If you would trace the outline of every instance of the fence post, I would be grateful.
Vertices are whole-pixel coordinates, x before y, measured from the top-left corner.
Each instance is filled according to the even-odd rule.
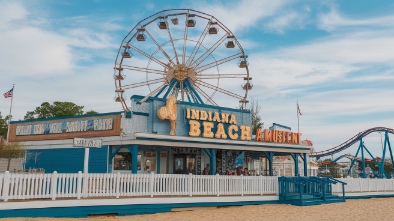
[[[216,179],[216,184],[217,196],[219,196],[219,194],[220,188],[218,187],[220,187],[219,182],[219,174],[216,174],[215,181]]]
[[[192,195],[192,173],[189,173],[188,181],[189,193],[190,198]]]
[[[57,171],[54,171],[52,175],[51,180],[52,185],[51,186],[51,190],[52,200],[56,200],[57,188]]]
[[[83,176],[83,186],[82,184],[83,190],[82,188],[83,195],[82,193],[83,197],[83,198],[87,198],[88,196],[88,180],[89,176],[88,178],[88,173],[85,173],[84,171]]]
[[[77,199],[80,199],[81,198],[82,188],[82,177],[83,179],[82,174],[82,172],[80,171],[78,172],[77,185]]]
[[[115,189],[116,193],[116,198],[119,198],[120,194],[119,192],[120,188],[120,174],[119,171],[116,175],[116,191]]]
[[[244,194],[244,181],[243,183],[244,179],[244,178],[242,174],[240,175],[241,179],[241,196],[245,195]]]
[[[5,174],[4,178],[4,182],[2,194],[2,198],[4,201],[8,201],[9,195],[9,189],[10,179],[10,175],[9,171],[6,171]]]
[[[153,197],[153,193],[154,183],[154,174],[155,173],[151,172],[150,177],[150,193],[151,197]]]
[[[371,181],[368,177],[368,192],[371,192]]]
[[[261,195],[263,195],[263,180],[261,174],[259,177],[259,187]]]

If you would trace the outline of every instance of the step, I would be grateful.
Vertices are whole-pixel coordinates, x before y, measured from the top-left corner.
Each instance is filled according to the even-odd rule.
[[[283,197],[286,199],[284,200],[291,200],[295,199],[296,200],[300,199],[300,195],[292,195],[290,196]],[[303,197],[302,195],[303,199],[317,198],[315,196],[311,195],[303,195]]]
[[[298,201],[295,201],[291,202],[292,205],[301,206],[319,205],[324,203],[324,201],[322,200],[316,199],[312,199],[314,200],[303,200],[302,202]]]
[[[328,199],[324,202],[327,203],[334,203],[341,202],[345,202],[346,200],[342,198],[337,198],[335,199]]]

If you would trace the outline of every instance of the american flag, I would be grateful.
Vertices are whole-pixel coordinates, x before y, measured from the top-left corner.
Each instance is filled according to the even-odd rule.
[[[13,88],[7,92],[3,94],[5,98],[8,98],[13,96]]]

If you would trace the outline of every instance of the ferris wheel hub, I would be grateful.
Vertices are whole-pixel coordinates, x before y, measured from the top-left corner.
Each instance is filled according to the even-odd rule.
[[[176,79],[178,82],[182,82],[186,80],[188,78],[193,85],[196,80],[196,72],[194,68],[186,66],[185,64],[179,64],[172,67],[167,71],[166,76],[167,82],[171,82],[172,79]]]

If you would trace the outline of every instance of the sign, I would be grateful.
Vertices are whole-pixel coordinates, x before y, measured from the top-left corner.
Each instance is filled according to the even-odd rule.
[[[202,110],[191,109],[187,108],[186,111],[186,119],[188,119],[190,127],[189,136],[198,137],[202,132],[202,136],[206,138],[220,138],[224,139],[229,138],[236,141],[239,137],[242,140],[251,140],[251,130],[250,126],[246,126],[242,125],[238,127],[236,118],[235,114],[214,112]],[[201,124],[199,121],[202,121],[202,126]]]
[[[102,146],[102,140],[100,139],[94,139],[78,138],[74,138],[73,146],[76,147],[80,147],[91,148],[95,147],[96,148],[101,148]]]
[[[274,130],[267,130],[266,128],[262,134],[261,128],[257,128],[255,140],[258,141],[271,142],[280,143],[299,144],[300,144],[300,141],[301,133],[297,133],[284,131]]]
[[[65,120],[61,121],[44,123],[30,124],[16,125],[16,136],[40,135],[55,134],[78,132],[97,131],[112,130],[113,126],[114,118],[95,118],[76,120]]]

